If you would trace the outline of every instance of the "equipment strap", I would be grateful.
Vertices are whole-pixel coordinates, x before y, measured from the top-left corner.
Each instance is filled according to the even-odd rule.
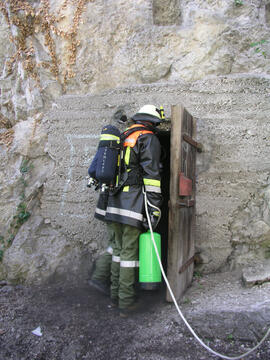
[[[121,139],[123,142],[123,146],[126,147],[134,147],[136,144],[139,136],[143,135],[144,134],[153,134],[153,131],[144,126],[139,126],[135,124],[136,125],[134,125],[123,134],[125,134],[125,138],[123,140]]]
[[[126,147],[127,151],[124,161],[120,161],[120,166],[121,168],[118,176],[118,184],[111,193],[115,196],[124,186],[137,185],[142,185],[143,182],[142,175],[140,172],[140,169],[131,169],[128,173],[126,165],[129,163],[130,157],[130,148],[135,146],[137,140],[140,135],[145,133],[149,133],[153,134],[155,132],[147,126],[134,124],[120,135],[121,143],[123,147]],[[137,136],[133,137],[130,144],[126,142],[129,136],[137,132]],[[125,169],[123,172],[121,169]],[[120,179],[121,176],[121,181]]]
[[[150,130],[146,127],[147,126],[139,125],[139,126],[135,124],[130,127],[130,128],[123,132],[120,136],[121,142],[124,142],[126,139],[127,138],[133,133],[137,131],[144,131],[146,130],[151,132],[152,133],[154,132]]]
[[[118,149],[122,148],[121,147],[120,141],[116,140],[101,140],[99,143],[98,148],[105,147],[113,148]]]

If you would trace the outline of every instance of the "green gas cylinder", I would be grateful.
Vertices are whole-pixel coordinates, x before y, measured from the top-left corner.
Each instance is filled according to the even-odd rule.
[[[158,289],[161,282],[161,272],[158,260],[153,243],[151,237],[151,231],[140,234],[139,243],[139,280],[141,288],[145,290],[154,290]],[[161,256],[161,238],[160,234],[153,232],[155,243],[157,247],[160,258]]]

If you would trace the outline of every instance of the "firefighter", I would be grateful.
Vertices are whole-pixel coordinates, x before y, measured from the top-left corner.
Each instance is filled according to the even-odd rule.
[[[156,208],[160,208],[162,200],[161,189],[160,164],[160,157],[161,149],[159,141],[156,135],[156,126],[160,124],[164,117],[163,111],[157,108],[153,105],[145,105],[131,118],[135,124],[125,131],[126,137],[124,141],[124,152],[123,160],[125,164],[125,182],[123,187],[116,193],[109,193],[108,204],[106,211],[105,220],[110,222],[114,232],[114,238],[111,271],[111,297],[112,305],[120,307],[120,317],[125,317],[136,308],[135,286],[138,263],[138,240],[142,231],[148,228],[147,221],[145,215],[143,188],[146,192],[148,201],[155,207],[148,207],[153,228],[155,227],[160,217],[160,213]]]

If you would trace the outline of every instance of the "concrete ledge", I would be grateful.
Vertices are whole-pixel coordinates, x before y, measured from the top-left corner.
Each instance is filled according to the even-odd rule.
[[[243,281],[246,287],[250,287],[256,285],[262,284],[266,282],[270,282],[270,261],[267,262],[269,263],[259,264],[258,266],[254,267],[250,267],[243,270]]]

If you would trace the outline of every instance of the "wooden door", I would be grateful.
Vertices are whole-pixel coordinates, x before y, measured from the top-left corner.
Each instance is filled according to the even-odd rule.
[[[195,216],[196,164],[196,151],[201,150],[201,146],[194,139],[196,136],[196,122],[183,106],[179,105],[172,106],[171,147],[170,190],[169,213],[168,255],[167,272],[167,276],[174,294],[177,300],[181,298],[189,284],[191,283],[193,275],[194,261],[195,220]],[[173,301],[167,289],[166,301]]]

